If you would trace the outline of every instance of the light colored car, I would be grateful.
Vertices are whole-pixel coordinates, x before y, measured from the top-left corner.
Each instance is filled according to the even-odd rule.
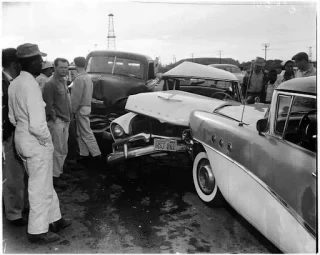
[[[230,64],[210,64],[209,66],[220,69],[233,73],[236,76],[240,83],[241,85],[243,82],[244,74],[243,74],[238,66]]]
[[[111,126],[111,133],[114,140],[112,153],[108,155],[108,163],[112,164],[124,162],[125,160],[142,157],[148,157],[159,161],[160,159],[169,165],[184,165],[191,164],[188,149],[183,139],[185,130],[189,127],[189,117],[192,111],[197,110],[201,110],[213,112],[219,107],[226,104],[231,105],[239,105],[241,101],[237,78],[231,73],[218,69],[190,62],[185,62],[165,73],[162,78],[164,83],[161,91],[145,93],[129,96],[125,108],[128,113],[112,121]]]
[[[317,145],[317,131],[316,76],[305,78],[293,79],[283,83],[275,90],[269,110],[267,105],[260,104],[241,106],[230,106],[226,105],[213,112],[203,111],[194,111],[190,117],[190,128],[193,139],[193,153],[194,157],[193,172],[194,185],[201,200],[214,206],[221,206],[224,198],[230,205],[282,251],[288,253],[316,253],[317,225],[317,175],[316,171]]]

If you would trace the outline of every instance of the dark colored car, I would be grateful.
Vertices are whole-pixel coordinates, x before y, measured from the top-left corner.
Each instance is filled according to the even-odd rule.
[[[146,83],[149,80],[155,78],[155,70],[154,61],[149,57],[144,55],[133,53],[117,51],[94,51],[89,53],[86,59],[86,71],[91,76],[93,83],[93,94],[91,120],[91,127],[95,133],[109,132],[109,125],[111,121],[125,113],[124,108],[128,96],[140,93],[147,92]]]

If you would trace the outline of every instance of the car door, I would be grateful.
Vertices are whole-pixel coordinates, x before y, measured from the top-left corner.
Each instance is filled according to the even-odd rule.
[[[269,121],[270,128],[268,132],[259,134],[258,132],[251,138],[255,141],[251,145],[251,170],[268,188],[285,210],[270,211],[269,219],[272,214],[272,220],[260,221],[265,231],[272,231],[271,235],[275,237],[280,244],[289,243],[298,236],[308,244],[307,238],[315,237],[316,229],[316,180],[315,176],[316,166],[316,156],[315,152],[303,148],[298,144],[283,138],[288,129],[295,130],[295,125],[300,122],[301,118],[291,117],[291,123],[289,126],[290,116],[290,110],[297,97],[288,94],[280,95],[278,96],[273,121]],[[276,232],[282,232],[281,228],[289,228],[292,235],[289,240],[285,235],[280,235]],[[289,216],[288,211],[295,219],[291,224],[283,225],[283,222],[289,221]],[[298,242],[294,243],[303,250],[303,241],[300,245]],[[269,225],[267,224],[277,224],[279,227]]]

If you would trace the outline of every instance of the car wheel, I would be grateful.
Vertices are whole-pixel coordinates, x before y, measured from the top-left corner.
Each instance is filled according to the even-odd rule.
[[[212,207],[220,207],[224,204],[224,200],[222,195],[217,185],[217,183],[207,155],[205,152],[199,152],[195,158],[193,166],[193,180],[196,191],[201,200],[207,204]]]

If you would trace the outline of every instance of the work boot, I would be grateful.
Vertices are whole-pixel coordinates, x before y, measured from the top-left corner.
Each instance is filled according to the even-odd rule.
[[[58,234],[48,231],[48,232],[40,234],[31,234],[27,233],[28,240],[32,243],[48,243],[53,242],[59,240],[60,236]]]
[[[63,218],[59,219],[59,220],[49,224],[49,230],[52,232],[56,233],[60,231],[60,230],[69,226],[73,223],[72,222],[70,219],[66,218]]]
[[[28,224],[28,221],[22,218],[18,218],[20,219],[13,220],[9,220],[10,224],[12,224],[12,225],[20,227],[25,226]]]
[[[60,177],[53,177],[53,184],[55,188],[58,188],[65,189],[69,187],[69,185],[60,179],[58,178]]]

